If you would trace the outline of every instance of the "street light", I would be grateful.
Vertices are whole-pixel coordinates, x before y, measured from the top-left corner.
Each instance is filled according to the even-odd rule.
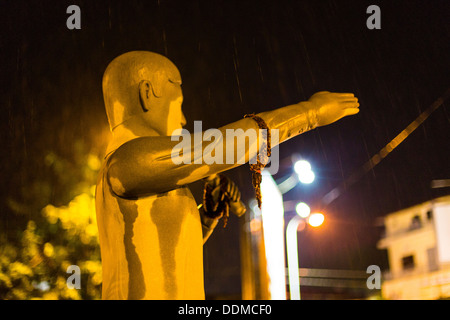
[[[294,163],[294,172],[289,177],[281,179],[280,181],[277,181],[278,188],[283,195],[292,189],[300,182],[304,184],[308,184],[312,183],[315,179],[315,175],[309,162],[305,160],[299,160]]]
[[[281,300],[286,299],[286,293],[284,243],[284,214],[283,195],[295,187],[299,181],[305,184],[309,184],[313,182],[315,177],[309,162],[305,160],[299,160],[294,163],[294,172],[288,177],[279,182],[275,181],[267,170],[262,170],[261,192],[263,200],[261,209],[262,221],[262,225],[254,223],[250,224],[251,230],[257,230],[262,226],[267,270],[269,281],[269,290],[271,299],[277,299]],[[301,223],[306,226],[305,219],[310,215],[310,208],[304,203],[299,203],[296,209],[298,216],[290,221],[286,236],[286,240],[288,244],[288,263],[291,262],[289,268],[290,271],[296,272],[296,275],[289,274],[290,281],[297,278],[297,284],[290,284],[290,288],[299,287],[298,262],[297,237],[297,232],[298,228]],[[300,299],[298,289],[298,297],[294,295],[294,299]],[[291,267],[294,262],[297,267]],[[250,206],[254,212],[253,206]]]
[[[302,202],[301,202],[297,204],[295,208],[298,215],[303,218],[307,218],[310,214],[310,208],[306,203]]]
[[[290,300],[300,300],[300,282],[299,273],[298,250],[298,246],[297,233],[299,225],[303,222],[305,218],[308,218],[308,223],[313,227],[318,227],[324,223],[324,215],[321,213],[316,213],[310,214],[310,208],[306,203],[300,202],[296,207],[297,215],[290,220],[287,226],[286,233],[286,240],[287,256],[289,280]]]
[[[305,160],[300,160],[294,163],[294,171],[297,173],[299,181],[305,184],[309,184],[313,182],[315,178],[315,175],[313,171],[309,162]]]
[[[298,253],[297,234],[297,230],[299,225],[302,220],[300,216],[297,215],[289,221],[286,232],[287,257],[288,263],[289,284],[290,296],[290,300],[300,300],[300,291],[299,272]]]
[[[321,213],[314,213],[309,216],[308,223],[313,227],[318,227],[323,224],[324,220],[325,219],[323,214]]]

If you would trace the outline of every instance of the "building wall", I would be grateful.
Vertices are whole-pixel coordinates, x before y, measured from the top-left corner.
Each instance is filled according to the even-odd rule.
[[[450,266],[438,262],[437,245],[450,246],[450,244],[437,244],[435,225],[433,219],[433,207],[435,203],[450,202],[450,197],[444,197],[389,214],[385,218],[386,236],[378,242],[379,249],[387,249],[390,269],[384,276],[382,287],[382,296],[387,299],[434,299],[450,297]]]
[[[382,285],[382,295],[384,299],[392,300],[396,299],[403,300],[432,300],[450,297],[450,269],[445,270],[441,270],[429,273],[417,274],[413,274],[409,276],[405,276],[384,281]]]

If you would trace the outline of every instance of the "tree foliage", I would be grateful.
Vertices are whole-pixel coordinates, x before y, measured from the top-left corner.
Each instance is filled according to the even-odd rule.
[[[0,241],[0,299],[99,299],[101,295],[102,274],[95,209],[95,181],[101,164],[98,154],[86,151],[86,147],[79,141],[74,144],[74,156],[70,159],[57,156],[54,152],[47,152],[43,160],[45,166],[44,173],[36,174],[36,178],[32,181],[26,197],[19,196],[20,201],[10,198],[8,202],[10,211],[8,223],[1,226]],[[70,265],[78,265],[81,271],[81,289],[68,289],[67,280],[72,274],[66,271]]]

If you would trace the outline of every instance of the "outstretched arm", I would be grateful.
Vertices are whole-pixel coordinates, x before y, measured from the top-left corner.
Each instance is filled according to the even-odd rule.
[[[124,197],[135,197],[149,194],[162,193],[238,166],[256,156],[262,141],[253,141],[257,148],[251,146],[245,147],[244,161],[237,161],[237,150],[244,146],[238,146],[234,137],[231,139],[227,138],[226,129],[236,130],[241,129],[241,135],[245,135],[245,131],[252,129],[258,131],[259,127],[253,119],[246,118],[227,125],[219,129],[223,138],[223,155],[226,155],[226,147],[232,145],[234,149],[235,162],[220,164],[216,163],[208,164],[203,161],[197,164],[195,160],[196,148],[201,148],[201,155],[210,144],[216,144],[220,141],[215,141],[208,143],[203,142],[201,146],[194,146],[195,136],[191,135],[191,153],[193,162],[177,164],[172,159],[173,150],[179,142],[173,141],[170,136],[164,137],[143,137],[132,140],[124,144],[111,155],[107,163],[107,170],[108,180],[113,191],[118,195]],[[274,110],[258,114],[266,123],[269,129],[279,129],[279,143],[317,127],[330,124],[346,116],[358,113],[359,104],[352,93],[332,93],[324,91],[313,95],[309,100]],[[246,141],[241,139],[238,137],[237,141]]]
[[[326,91],[316,93],[310,97],[308,101],[292,105],[271,111],[258,114],[266,121],[270,129],[279,129],[279,139],[280,143],[285,141],[304,132],[311,130],[317,127],[330,124],[346,116],[353,115],[359,112],[359,106],[358,99],[351,93],[333,93]]]

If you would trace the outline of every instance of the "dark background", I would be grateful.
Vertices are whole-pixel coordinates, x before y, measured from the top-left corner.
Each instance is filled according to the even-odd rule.
[[[264,111],[305,100],[318,91],[352,92],[359,98],[361,112],[329,126],[317,129],[290,140],[280,147],[281,168],[275,179],[281,179],[292,172],[291,155],[295,153],[311,161],[317,180],[310,186],[300,185],[285,195],[285,200],[305,201],[313,207],[328,192],[360,167],[391,140],[450,87],[450,10],[448,1],[161,1],[0,1],[0,99],[1,107],[0,162],[2,225],[15,218],[8,208],[9,199],[27,205],[27,188],[36,186],[45,173],[45,155],[50,151],[70,158],[74,151],[74,141],[82,140],[91,149],[103,153],[109,136],[101,89],[102,74],[110,61],[122,53],[133,50],[147,50],[164,54],[177,65],[183,78],[184,109],[188,122],[187,129],[193,130],[193,120],[203,120],[203,128],[215,128],[240,119],[244,114]],[[375,249],[382,230],[376,221],[385,214],[449,193],[449,189],[431,189],[430,181],[450,178],[449,110],[447,101],[380,164],[349,188],[325,210],[326,222],[321,229],[303,231],[299,237],[300,267],[365,270],[371,263],[387,268],[385,253]],[[237,296],[240,292],[239,230],[237,218],[231,217],[228,228],[219,228],[205,246],[205,283],[207,296]],[[247,164],[228,173],[240,185],[245,202],[254,197],[249,170]],[[375,3],[381,7],[381,30],[368,30],[366,7]],[[81,7],[81,30],[68,30],[66,9],[71,3]],[[57,184],[49,192],[49,201],[60,206],[69,200]],[[193,191],[198,198],[202,185],[193,184]],[[295,213],[286,211],[286,222]]]

